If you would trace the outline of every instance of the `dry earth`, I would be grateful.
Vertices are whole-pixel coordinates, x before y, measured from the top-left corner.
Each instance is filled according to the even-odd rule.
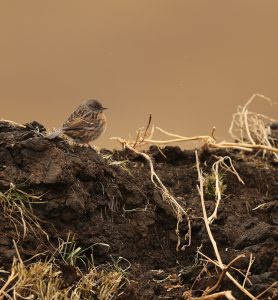
[[[177,147],[166,147],[162,149],[153,146],[146,152],[152,157],[155,169],[161,180],[184,208],[189,210],[192,232],[192,244],[177,252],[176,217],[172,209],[163,199],[159,191],[150,180],[149,165],[143,158],[127,150],[119,151],[102,150],[100,154],[88,147],[72,146],[62,139],[48,140],[43,136],[44,128],[36,122],[30,123],[24,128],[17,127],[5,122],[0,122],[0,189],[3,193],[9,189],[11,183],[25,192],[37,196],[42,195],[43,203],[32,205],[34,214],[43,221],[41,225],[51,238],[49,242],[43,234],[27,231],[25,238],[18,239],[15,226],[0,207],[0,268],[9,271],[16,252],[12,242],[16,239],[21,257],[24,261],[43,251],[53,252],[53,245],[58,246],[58,237],[66,240],[69,232],[75,235],[76,244],[86,250],[87,257],[93,256],[95,265],[101,265],[121,257],[121,267],[126,268],[130,264],[127,274],[129,281],[115,299],[183,299],[182,294],[188,290],[192,290],[192,295],[199,297],[204,289],[215,284],[220,273],[213,264],[207,264],[196,256],[197,247],[203,246],[201,251],[211,258],[216,259],[203,221],[200,200],[197,188],[198,180],[194,151],[182,150]],[[236,262],[235,267],[243,271],[248,268],[250,253],[255,258],[246,288],[256,296],[277,280],[278,276],[278,200],[278,165],[271,156],[262,158],[261,154],[244,154],[238,151],[225,150],[211,151],[204,149],[199,151],[200,165],[204,172],[210,173],[212,164],[221,156],[230,156],[237,171],[246,184],[241,184],[233,174],[226,173],[223,178],[226,188],[218,213],[218,217],[211,227],[223,261],[227,264],[240,253],[247,257]],[[61,261],[61,271],[66,284],[74,284],[78,278],[74,268],[66,268]],[[221,285],[220,290],[231,290],[237,299],[245,299],[244,295],[226,278]],[[274,288],[259,299],[276,299],[278,291]],[[179,227],[181,237],[188,232],[187,222],[183,222]],[[215,203],[215,199],[206,199],[207,210],[211,213]],[[244,276],[231,269],[232,274],[242,283]],[[22,229],[18,223],[18,230],[22,237]],[[181,247],[187,242],[182,239]],[[260,204],[266,204],[255,210]]]

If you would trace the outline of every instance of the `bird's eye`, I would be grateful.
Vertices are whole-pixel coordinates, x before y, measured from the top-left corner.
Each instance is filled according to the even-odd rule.
[[[91,105],[90,107],[94,110],[96,110],[100,109],[99,106],[95,105]]]

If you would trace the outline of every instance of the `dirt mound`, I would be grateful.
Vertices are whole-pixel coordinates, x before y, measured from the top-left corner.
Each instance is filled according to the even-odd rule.
[[[123,265],[131,267],[127,270],[129,283],[125,285],[118,299],[182,299],[183,292],[191,289],[193,295],[198,296],[206,288],[215,284],[220,276],[213,264],[205,262],[196,256],[196,248],[202,246],[202,252],[211,258],[216,259],[203,222],[201,206],[197,188],[198,180],[194,151],[182,150],[177,147],[166,147],[162,149],[153,146],[146,152],[152,157],[157,174],[165,185],[183,207],[188,209],[191,223],[192,239],[190,246],[184,246],[188,242],[183,240],[179,251],[176,250],[178,238],[176,234],[177,220],[172,208],[163,199],[159,191],[150,180],[149,164],[141,157],[127,150],[119,151],[102,150],[99,154],[92,148],[70,145],[62,139],[49,140],[44,137],[44,127],[35,122],[28,124],[24,127],[18,127],[5,122],[0,122],[0,189],[3,195],[12,188],[33,196],[41,196],[42,201],[34,201],[31,208],[42,229],[38,232],[15,223],[8,216],[2,203],[0,210],[0,267],[9,271],[16,252],[13,240],[17,242],[21,257],[24,261],[39,253],[45,252],[52,253],[59,239],[66,240],[69,234],[74,235],[77,245],[83,248],[87,257],[92,255],[96,266],[101,265],[121,257]],[[256,296],[278,279],[278,241],[278,174],[277,163],[270,157],[264,159],[259,155],[245,155],[238,151],[230,151],[221,150],[210,152],[204,149],[200,153],[201,169],[210,174],[212,164],[221,156],[230,156],[236,169],[245,184],[240,183],[233,174],[226,173],[223,180],[226,187],[218,212],[218,217],[211,226],[214,237],[217,242],[223,262],[227,264],[239,254],[245,254],[246,258],[238,261],[233,267],[241,270],[241,275],[237,270],[230,271],[242,284],[249,262],[250,253],[255,259],[245,287]],[[220,290],[232,290],[234,296],[243,300],[245,296],[226,278],[221,285]],[[271,289],[259,299],[274,299],[277,290]],[[215,202],[214,198],[206,200],[207,211],[212,212]],[[180,237],[188,232],[187,223],[179,224]],[[68,284],[72,283],[65,273],[76,273],[68,268],[64,273],[64,279]]]

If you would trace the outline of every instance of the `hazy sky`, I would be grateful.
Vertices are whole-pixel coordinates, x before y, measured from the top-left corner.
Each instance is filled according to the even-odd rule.
[[[48,128],[59,127],[71,112],[84,100],[91,98],[99,99],[107,108],[108,128],[104,136],[97,141],[98,146],[114,147],[115,143],[108,140],[114,135],[126,137],[134,133],[137,128],[146,124],[149,113],[153,114],[154,123],[166,130],[183,135],[210,134],[212,126],[216,126],[216,135],[227,138],[227,130],[233,113],[239,104],[243,104],[256,92],[263,94],[278,102],[278,1],[260,0],[194,0],[190,1],[184,0],[47,0],[0,0],[0,117],[22,123],[35,120],[41,123]],[[253,108],[278,119],[278,106],[269,107],[261,101],[261,105]]]

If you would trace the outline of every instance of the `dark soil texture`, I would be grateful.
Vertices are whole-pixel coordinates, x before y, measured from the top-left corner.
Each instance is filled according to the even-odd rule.
[[[192,240],[189,246],[183,238],[188,229],[186,220],[179,225],[181,244],[177,251],[177,219],[170,205],[164,201],[159,190],[151,181],[149,164],[143,157],[128,150],[115,151],[103,150],[98,153],[94,149],[84,146],[70,145],[63,139],[48,140],[44,135],[45,128],[36,122],[27,124],[25,128],[15,126],[3,121],[0,125],[0,191],[4,193],[9,189],[11,183],[25,192],[33,195],[42,196],[43,203],[33,205],[34,214],[42,221],[41,225],[51,238],[49,242],[43,234],[39,237],[29,230],[24,239],[18,241],[19,251],[24,260],[44,251],[51,251],[51,245],[58,245],[58,237],[66,239],[69,233],[74,234],[78,245],[84,249],[88,248],[88,257],[93,255],[95,264],[99,265],[121,257],[130,263],[128,274],[129,283],[125,287],[118,299],[184,299],[182,295],[185,291],[192,290],[192,296],[200,296],[205,289],[214,285],[222,272],[211,263],[203,270],[205,262],[195,255],[197,248],[202,246],[201,251],[215,261],[215,255],[204,224],[199,194],[197,189],[198,177],[194,151],[171,147],[159,148],[153,145],[146,151],[153,160],[155,170],[163,183],[169,191],[188,212],[191,224]],[[229,156],[245,184],[240,183],[234,175],[228,172],[223,176],[226,187],[218,212],[218,217],[211,226],[212,232],[217,244],[224,264],[228,264],[231,260],[240,254],[245,254],[247,258],[239,259],[233,267],[240,269],[244,273],[248,268],[250,253],[255,258],[245,287],[254,295],[258,295],[278,279],[278,164],[271,155],[263,157],[261,153],[245,154],[239,151],[198,149],[201,170],[210,174],[212,164],[221,156]],[[0,267],[9,271],[13,258],[16,254],[12,241],[18,239],[14,224],[7,218],[0,207]],[[249,299],[227,278],[222,282],[219,291],[230,290],[237,299]],[[265,294],[259,299],[278,299],[277,286]],[[209,216],[214,209],[215,199],[205,199]],[[245,276],[233,269],[229,270],[241,284]],[[70,280],[70,274],[64,274],[65,281]]]

